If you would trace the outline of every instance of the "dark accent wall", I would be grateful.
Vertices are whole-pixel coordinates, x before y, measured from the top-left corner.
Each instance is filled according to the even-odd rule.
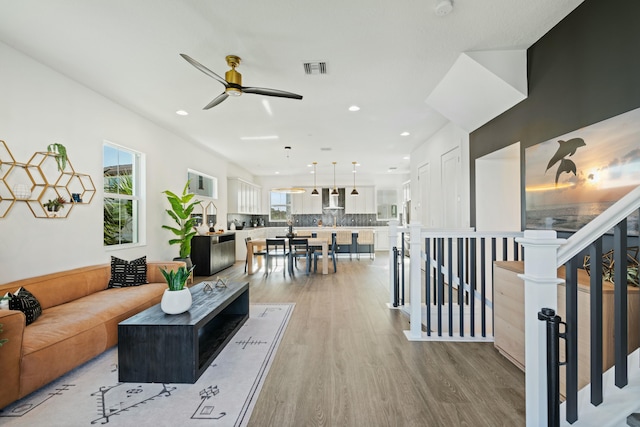
[[[634,109],[640,107],[640,0],[587,0],[528,49],[528,98],[470,134],[470,189],[471,225],[475,227],[476,217],[475,212],[476,198],[483,197],[475,191],[475,159],[520,141],[521,145],[521,180],[523,187],[520,200],[524,225],[524,149],[536,144]]]

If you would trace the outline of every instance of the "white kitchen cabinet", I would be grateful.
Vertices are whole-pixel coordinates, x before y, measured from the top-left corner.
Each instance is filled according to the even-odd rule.
[[[262,214],[261,203],[261,187],[249,182],[236,178],[228,178],[228,209],[229,213],[249,214]]]
[[[311,193],[313,190],[313,188],[305,188],[305,193],[293,194],[291,195],[292,205],[292,214],[296,215],[307,214],[322,214],[322,200],[321,196],[312,196]]]
[[[306,188],[306,192],[303,194],[304,210],[304,214],[322,214],[322,199],[321,195],[314,196],[311,194],[314,188]]]
[[[389,244],[389,229],[385,227],[375,228],[375,251],[387,251],[390,249]]]
[[[244,261],[246,258],[246,243],[245,241],[246,237],[251,237],[251,239],[267,238],[267,228],[248,228],[242,230],[236,231],[235,238],[236,245],[235,249],[236,261]]]
[[[375,187],[367,186],[357,187],[358,196],[351,196],[350,191],[346,191],[345,198],[345,214],[371,214],[376,213],[375,191]]]

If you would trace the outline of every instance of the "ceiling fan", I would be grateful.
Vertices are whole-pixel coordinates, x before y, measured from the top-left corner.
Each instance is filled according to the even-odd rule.
[[[224,92],[219,95],[202,109],[207,110],[221,103],[230,96],[239,96],[243,93],[247,93],[295,99],[302,99],[303,97],[297,94],[280,90],[254,87],[242,86],[242,75],[234,69],[240,64],[241,58],[234,55],[230,55],[226,56],[226,60],[231,69],[225,73],[224,79],[214,72],[198,62],[186,54],[180,54],[186,61],[205,74],[217,80],[225,86]]]

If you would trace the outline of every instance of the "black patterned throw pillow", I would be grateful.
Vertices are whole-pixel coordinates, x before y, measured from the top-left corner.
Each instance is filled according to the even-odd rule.
[[[9,309],[22,311],[26,317],[26,325],[33,323],[42,313],[42,309],[40,303],[29,291],[24,288],[21,288],[13,294],[9,294]]]
[[[131,261],[123,260],[111,255],[111,277],[107,288],[115,288],[135,286],[148,283],[147,278],[147,269],[146,256]]]

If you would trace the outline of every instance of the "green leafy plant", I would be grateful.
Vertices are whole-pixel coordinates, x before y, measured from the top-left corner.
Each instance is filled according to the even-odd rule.
[[[184,266],[180,266],[177,270],[167,270],[163,268],[159,268],[164,277],[167,283],[168,287],[170,291],[179,291],[184,289],[187,280],[191,274],[195,266],[188,269]]]
[[[66,167],[68,159],[67,154],[66,147],[59,143],[53,143],[48,145],[47,150],[52,153],[56,154],[55,158],[58,166],[58,170],[62,172]]]
[[[176,244],[180,245],[180,252],[179,257],[185,259],[190,256],[191,248],[191,241],[196,233],[194,229],[195,219],[191,217],[191,213],[196,205],[200,204],[200,201],[191,201],[196,194],[188,193],[189,180],[187,182],[180,197],[169,190],[163,191],[171,205],[171,209],[166,210],[167,214],[176,222],[177,227],[165,225],[161,227],[171,231],[178,237],[169,240],[169,244]]]

